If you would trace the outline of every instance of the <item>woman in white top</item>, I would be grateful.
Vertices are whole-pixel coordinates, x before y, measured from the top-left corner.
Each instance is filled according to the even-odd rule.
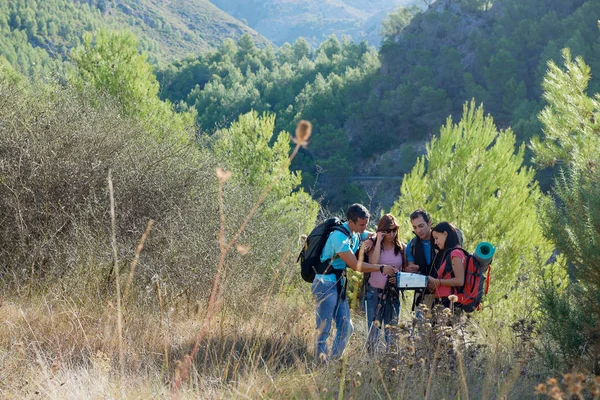
[[[371,354],[376,351],[381,327],[384,328],[387,349],[389,350],[394,341],[395,335],[390,335],[390,330],[384,327],[389,326],[396,326],[398,323],[400,304],[398,293],[395,288],[395,277],[390,277],[380,272],[371,272],[368,281],[366,292],[366,310],[369,327],[369,334],[367,344],[367,349]],[[407,265],[405,255],[405,244],[400,241],[398,234],[399,223],[393,215],[385,214],[379,221],[376,233],[375,243],[367,254],[369,263],[379,263],[392,266],[398,271],[402,271],[403,266]]]

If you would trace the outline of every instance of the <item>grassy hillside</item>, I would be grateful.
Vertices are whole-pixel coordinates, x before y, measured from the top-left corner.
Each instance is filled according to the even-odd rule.
[[[75,0],[22,0],[16,1],[0,0],[0,60],[4,58],[19,71],[31,76],[37,75],[44,71],[55,71],[70,49],[80,44],[83,34],[102,28],[132,30],[140,40],[140,49],[148,51],[151,60],[157,63],[169,62],[189,55],[196,54],[218,46],[225,37],[238,38],[247,32],[259,43],[267,43],[265,39],[249,28],[217,8],[206,0],[175,1],[167,3],[153,0],[121,0],[117,2],[98,0],[79,1]]]
[[[275,43],[281,45],[286,42],[293,42],[299,37],[303,37],[315,48],[332,34],[350,36],[355,41],[365,40],[373,45],[379,45],[381,41],[379,30],[382,19],[391,11],[398,7],[418,3],[414,0],[305,0],[248,0],[243,2],[235,0],[210,0],[218,7],[235,17],[247,21],[248,25]]]

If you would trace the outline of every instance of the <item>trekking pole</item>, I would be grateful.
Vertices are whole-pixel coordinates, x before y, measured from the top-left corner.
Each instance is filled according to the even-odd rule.
[[[365,296],[364,302],[365,318],[367,334],[367,338],[364,343],[361,352],[361,359],[363,355],[367,345],[369,336],[370,336],[370,331],[372,328],[372,326],[369,326],[368,311],[367,313],[368,307],[368,305],[366,295]]]
[[[367,325],[367,337],[365,341],[361,353],[361,357],[367,347],[372,331],[375,327],[375,323],[379,320],[380,313],[382,306],[381,300],[378,300],[376,309],[373,316],[373,321],[369,327],[368,308],[368,303],[365,295],[365,317]],[[377,297],[379,294],[377,292]]]

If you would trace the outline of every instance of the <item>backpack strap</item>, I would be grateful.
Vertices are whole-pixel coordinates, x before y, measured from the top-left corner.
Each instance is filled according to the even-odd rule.
[[[465,256],[465,273],[468,266],[468,259],[471,255],[464,249],[462,247],[456,246],[456,247],[446,250],[443,256],[446,260],[444,267],[444,269],[442,272],[442,276],[446,274],[446,273],[450,273],[453,278],[454,276],[454,272],[452,267],[451,256],[452,252],[455,250],[461,250]]]
[[[330,233],[337,231],[344,233],[351,241],[351,247],[353,243],[353,238],[351,232],[342,225],[338,225],[333,227]],[[325,261],[326,262],[331,266],[331,264],[335,259],[339,257],[337,252],[332,258]]]
[[[345,270],[337,270],[332,267],[332,263],[335,259],[339,257],[337,252],[332,258],[327,260],[322,263],[327,264],[325,271],[321,274],[336,274],[336,287],[338,295],[342,300],[346,300],[347,280],[348,279],[344,279],[344,283],[342,286],[342,279],[345,275]],[[330,233],[334,231],[339,231],[346,235],[351,241],[351,246],[353,242],[353,238],[351,232],[346,228],[342,225],[337,225],[332,228]]]

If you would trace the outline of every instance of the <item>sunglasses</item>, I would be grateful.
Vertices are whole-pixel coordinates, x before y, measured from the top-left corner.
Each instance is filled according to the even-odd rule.
[[[384,230],[381,231],[386,234],[391,233],[397,232],[398,228],[396,226],[396,228]]]

